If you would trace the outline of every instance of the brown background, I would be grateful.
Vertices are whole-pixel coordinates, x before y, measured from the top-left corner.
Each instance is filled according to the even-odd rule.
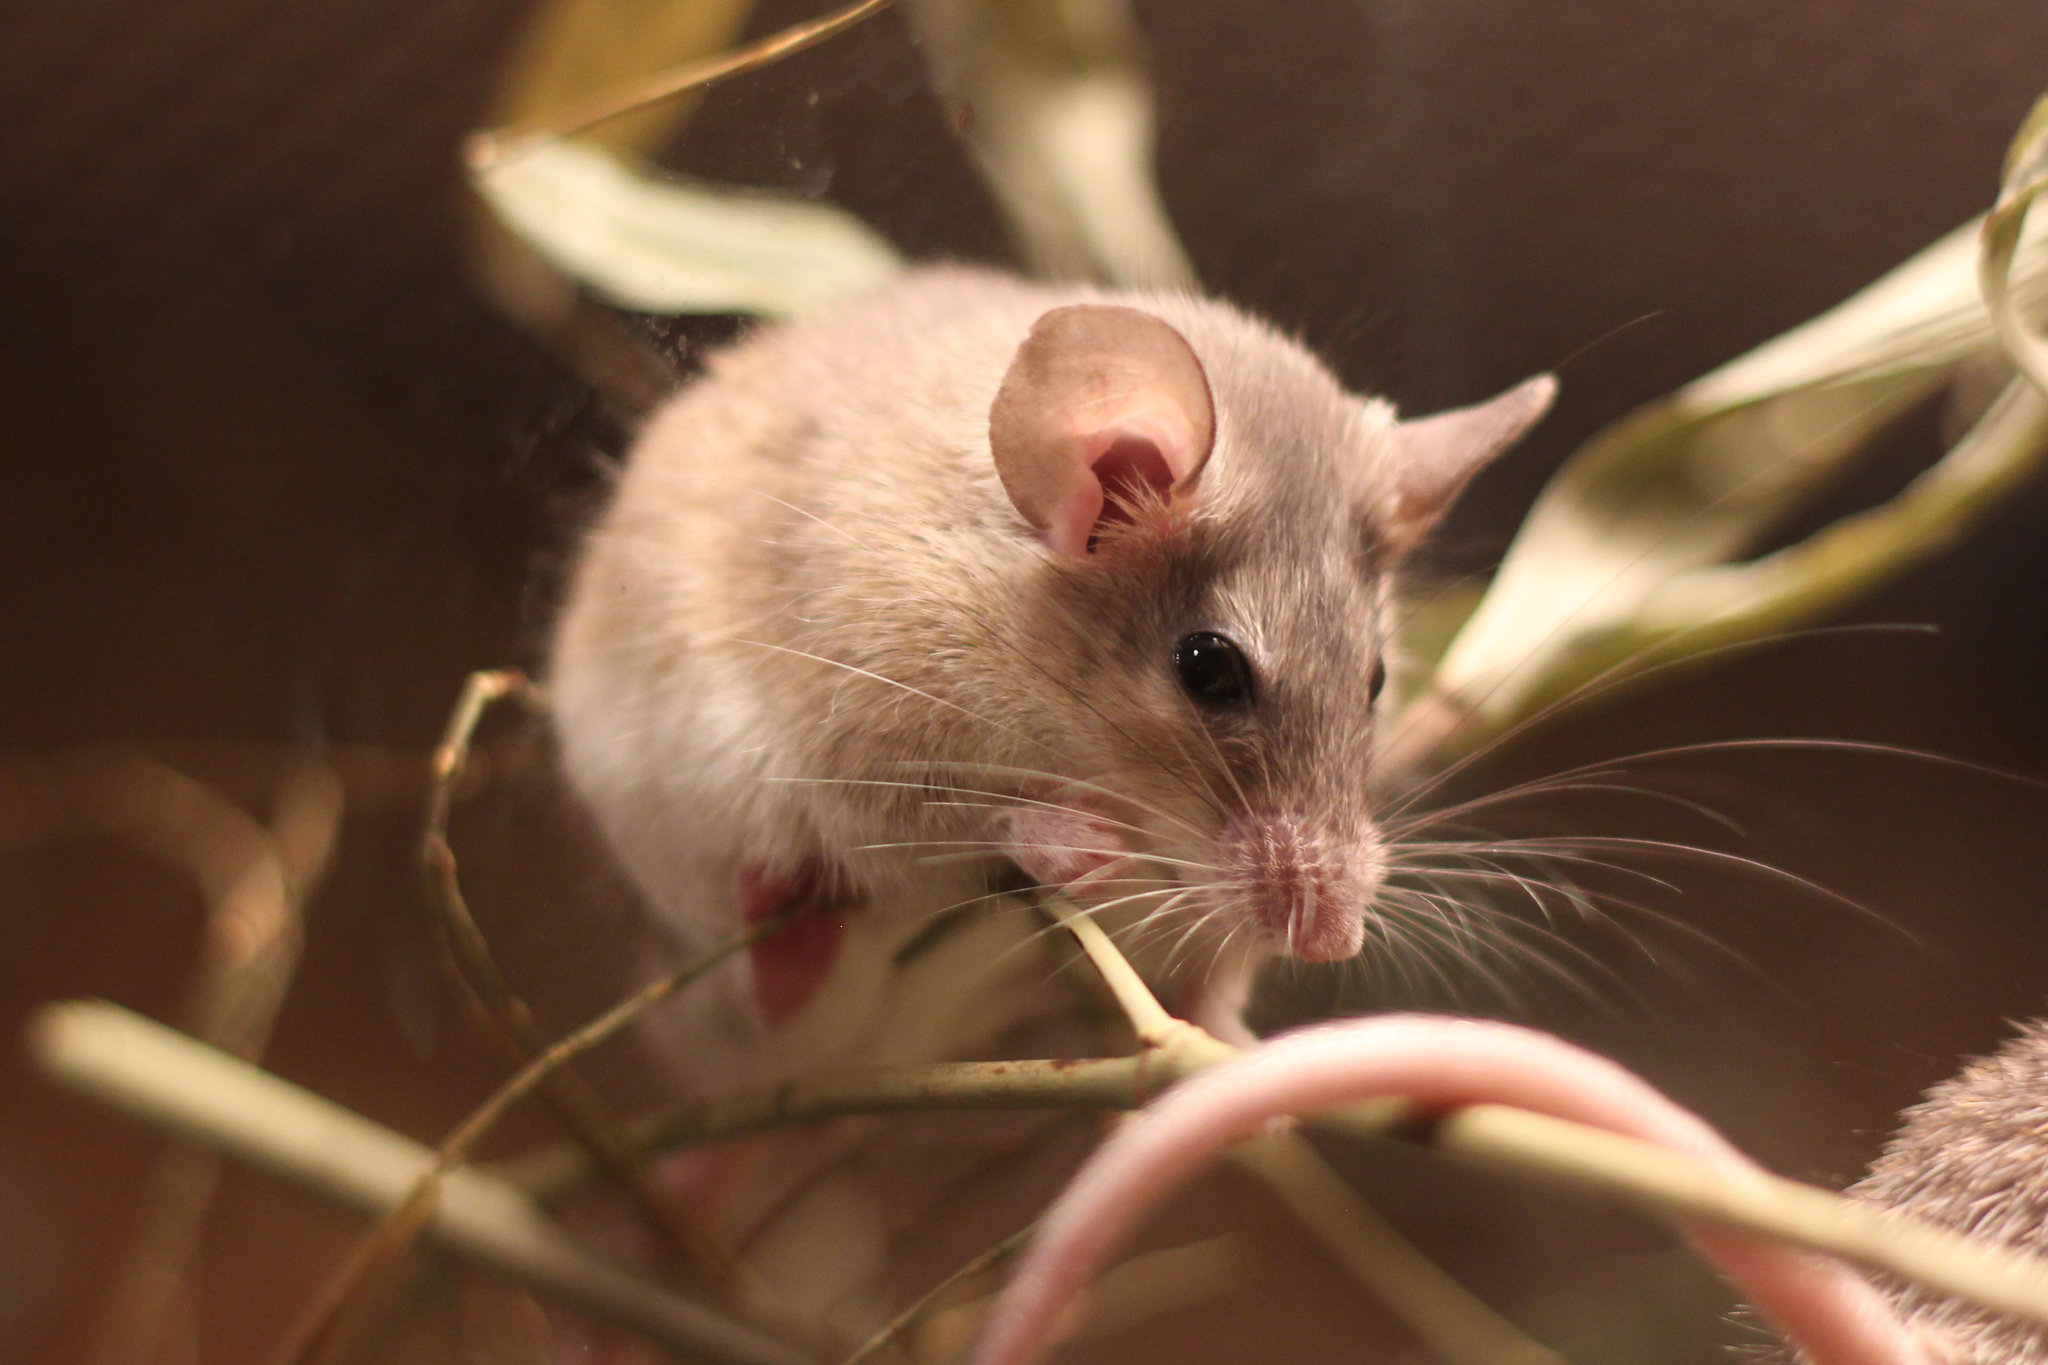
[[[429,744],[465,669],[534,658],[563,547],[620,432],[580,384],[476,301],[457,266],[455,140],[472,123],[523,6],[506,0],[14,0],[0,32],[0,750],[51,750],[90,741]],[[1566,399],[1539,436],[1480,484],[1440,548],[1445,567],[1484,566],[1549,468],[1602,421],[1817,311],[1985,205],[2005,139],[2048,78],[2048,8],[2021,0],[1704,0],[1686,5],[1478,0],[1158,0],[1138,5],[1161,87],[1163,190],[1206,283],[1300,331],[1352,381],[1419,409],[1480,396],[1537,369],[1562,365]],[[1866,1160],[1891,1111],[2048,994],[2044,797],[2029,787],[1896,757],[1726,754],[1659,766],[1656,782],[1712,801],[1748,826],[1743,838],[1592,797],[1514,807],[1500,823],[1519,832],[1669,833],[1787,869],[1864,908],[1704,861],[1659,866],[1681,886],[1615,926],[1559,926],[1592,960],[1577,991],[1510,967],[1504,984],[1360,972],[1346,1003],[1455,1005],[1539,1022],[1625,1057],[1789,1173],[1839,1179]],[[1590,758],[1712,738],[1809,734],[1893,743],[2024,773],[2048,774],[2048,492],[2024,493],[1967,547],[1858,607],[1855,620],[1939,627],[1797,640],[1550,730],[1471,779],[1471,792]],[[1001,227],[942,126],[899,22],[893,16],[712,97],[675,161],[703,173],[824,194],[859,211],[915,255],[1003,259]],[[423,1136],[445,1128],[490,1076],[442,1001],[408,895],[408,809],[355,819],[272,1058],[281,1071]],[[109,1118],[41,1087],[11,1055],[0,1066],[0,1358],[65,1359],[133,1201],[149,1145]],[[197,908],[175,878],[96,843],[0,856],[0,1035],[40,999],[92,992],[162,1014],[174,1008]],[[1507,1301],[1551,1292],[1562,1246],[1624,1268],[1657,1238],[1506,1187],[1428,1184],[1416,1163],[1381,1159],[1367,1175],[1422,1236]],[[233,1180],[209,1241],[205,1359],[257,1360],[336,1254],[349,1224],[253,1179]],[[1216,1359],[1251,1360],[1325,1336],[1349,1359],[1365,1322],[1319,1262],[1278,1249],[1288,1276],[1182,1330]],[[598,928],[535,903],[511,931],[602,976]],[[1831,506],[1884,495],[1935,449],[1929,415]],[[476,859],[511,882],[515,820],[475,821]],[[729,326],[654,327],[682,356]],[[1140,1360],[1183,1349],[1137,1336],[1102,1350]],[[762,29],[810,8],[767,4]]]

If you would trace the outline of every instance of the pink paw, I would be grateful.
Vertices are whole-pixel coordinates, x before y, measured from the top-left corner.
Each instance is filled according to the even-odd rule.
[[[755,1007],[765,1025],[777,1029],[801,1012],[821,987],[835,965],[850,912],[858,908],[859,898],[837,871],[812,860],[790,872],[772,873],[755,864],[741,867],[736,886],[745,924],[751,927],[787,912],[791,917],[783,927],[749,949]]]

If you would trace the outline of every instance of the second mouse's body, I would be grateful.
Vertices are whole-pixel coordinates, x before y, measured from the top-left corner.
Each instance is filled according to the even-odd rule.
[[[1905,1112],[1902,1125],[1868,1173],[1847,1191],[1854,1199],[1896,1210],[2036,1256],[2048,1256],[2048,1021],[2035,1020],[1991,1054],[1971,1061],[1956,1075],[1933,1087],[1922,1101]],[[2048,1329],[1896,1280],[1887,1286],[1900,1312],[1926,1335],[1935,1358],[1945,1365],[2048,1365]]]

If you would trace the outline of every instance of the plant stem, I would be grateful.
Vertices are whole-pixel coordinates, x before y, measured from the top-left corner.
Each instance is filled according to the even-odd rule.
[[[1628,1201],[1663,1216],[1758,1233],[1891,1274],[2002,1313],[2048,1326],[2048,1261],[1957,1233],[1913,1217],[1860,1204],[1826,1190],[1766,1173],[1740,1181],[1670,1150],[1554,1118],[1500,1105],[1480,1104],[1452,1112],[1433,1125],[1425,1140],[1438,1149],[1526,1173],[1543,1175]],[[1381,1127],[1385,1119],[1338,1112],[1327,1117],[1335,1127]]]
[[[1043,898],[1046,909],[1077,940],[1142,1043],[1149,1047],[1161,1044],[1183,1024],[1162,1007],[1158,999],[1093,918],[1062,896],[1053,895]]]
[[[1015,1255],[1028,1242],[1036,1227],[1035,1222],[1012,1233],[961,1266],[878,1330],[847,1358],[841,1365],[862,1365],[914,1327],[962,1286],[992,1271]]]
[[[1279,1133],[1237,1147],[1237,1161],[1270,1187],[1313,1235],[1351,1272],[1354,1278],[1450,1365],[1563,1365],[1557,1356],[1520,1333],[1418,1251],[1329,1166],[1298,1133]],[[1145,1045],[1147,1053],[1174,1052],[1186,1074],[1234,1057],[1240,1050],[1168,1012],[1095,920],[1055,896],[1047,901],[1052,912],[1077,939]]]
[[[1561,1180],[1678,1219],[1734,1228],[1839,1256],[1993,1309],[2048,1324],[2048,1262],[1894,1213],[1869,1208],[1822,1189],[1768,1175],[1738,1182],[1698,1161],[1633,1139],[1502,1106],[1478,1105],[1446,1113],[1421,1130],[1407,1101],[1387,1099],[1343,1106],[1307,1120],[1355,1136],[1410,1139],[1454,1155]],[[195,1041],[105,1002],[68,1002],[47,1007],[32,1026],[31,1044],[44,1071],[130,1115],[176,1130],[359,1209],[378,1214],[402,1200],[435,1159],[428,1149]],[[592,1259],[568,1243],[522,1191],[475,1168],[450,1170],[427,1230],[451,1249],[674,1344],[686,1333],[667,1313],[703,1311]],[[1071,1066],[1089,1079],[1069,1097],[1047,1079],[1044,1104],[1099,1107],[1111,1099],[1106,1071],[1088,1072],[1090,1064],[1041,1063],[1036,1066]],[[1136,1069],[1129,1092],[1114,1101],[1135,1108],[1153,1092]],[[974,1082],[957,1072],[950,1083],[965,1094]],[[839,1112],[859,1112],[849,1092]],[[1180,1065],[1193,1072],[1206,1064],[1192,1057]]]
[[[833,1073],[710,1098],[627,1122],[622,1137],[637,1149],[650,1152],[713,1142],[772,1127],[857,1115],[967,1109],[1130,1108],[1194,1068],[1195,1063],[1176,1054],[1079,1061],[1041,1060],[964,1063]],[[494,1166],[501,1177],[545,1202],[560,1197],[585,1184],[595,1173],[586,1152],[558,1143]]]
[[[44,1072],[131,1116],[170,1129],[374,1219],[398,1208],[439,1165],[434,1150],[257,1068],[118,1006],[102,1001],[69,1001],[46,1006],[29,1025],[29,1046]],[[439,1245],[476,1264],[687,1352],[732,1365],[804,1365],[805,1357],[586,1253],[522,1192],[471,1166],[446,1171],[424,1229]]]
[[[449,839],[450,814],[468,771],[475,734],[488,710],[501,702],[514,701],[532,713],[546,710],[545,693],[517,669],[475,671],[468,676],[431,763],[432,778],[419,848],[422,896],[446,963],[514,1067],[527,1066],[547,1045],[530,1009],[502,970],[463,893],[457,859]],[[596,1166],[633,1197],[656,1235],[687,1269],[735,1304],[768,1311],[770,1294],[686,1208],[650,1178],[630,1145],[620,1140],[612,1111],[572,1068],[560,1065],[542,1075],[542,1096],[566,1129],[589,1152]]]
[[[402,1201],[386,1212],[313,1302],[277,1358],[288,1365],[329,1360],[351,1333],[355,1317],[376,1286],[427,1225],[447,1175],[463,1166],[470,1148],[517,1102],[541,1087],[569,1061],[608,1040],[650,1007],[701,978],[733,955],[784,927],[786,916],[765,921],[675,973],[653,981],[540,1054],[479,1107],[441,1145],[433,1168],[420,1177]]]
[[[658,102],[768,65],[827,39],[880,12],[891,0],[858,0],[817,19],[794,25],[748,46],[673,68],[618,90],[602,93],[556,114],[522,124],[473,135],[464,154],[473,174],[485,172],[540,144],[571,135]]]

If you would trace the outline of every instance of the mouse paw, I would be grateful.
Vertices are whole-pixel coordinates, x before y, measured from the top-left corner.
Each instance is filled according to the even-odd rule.
[[[779,1028],[800,1013],[827,979],[837,961],[848,919],[861,900],[841,871],[815,859],[790,870],[773,870],[758,864],[742,865],[737,876],[737,895],[745,924],[751,927],[787,914],[787,924],[749,949],[753,1002],[762,1022],[771,1029]]]

